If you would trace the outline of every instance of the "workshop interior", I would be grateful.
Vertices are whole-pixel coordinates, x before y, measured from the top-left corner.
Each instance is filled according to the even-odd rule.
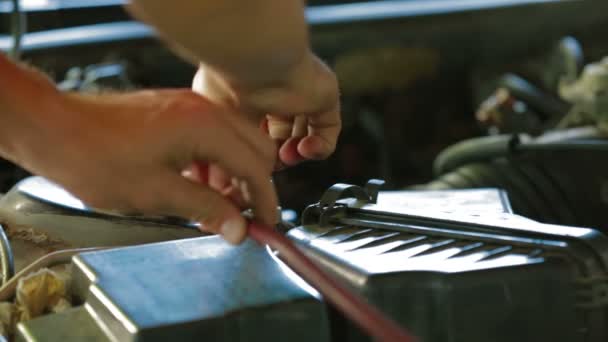
[[[273,175],[280,200],[283,220],[275,229],[327,275],[420,341],[480,342],[485,341],[608,341],[608,30],[608,0],[310,0],[306,10],[314,51],[334,69],[340,81],[343,128],[335,154],[326,161],[308,162]],[[149,217],[94,210],[54,183],[0,160],[0,338],[9,341],[373,341],[373,336],[291,263],[281,249],[251,240],[233,247],[216,236],[203,236],[194,223],[175,217]],[[47,72],[62,91],[93,92],[190,86],[195,68],[171,52],[148,26],[134,20],[124,11],[124,0],[0,0],[0,51]]]

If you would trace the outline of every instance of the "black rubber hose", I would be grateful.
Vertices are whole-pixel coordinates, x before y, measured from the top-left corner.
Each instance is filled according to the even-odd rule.
[[[562,186],[542,166],[530,161],[511,161],[507,159],[499,159],[481,163],[479,162],[467,164],[441,176],[436,180],[423,186],[417,186],[416,190],[438,190],[484,188],[498,188],[506,191],[511,202],[515,213],[546,223],[567,224],[576,225],[580,222],[575,213],[572,203],[567,199]]]
[[[519,143],[519,139],[517,135],[499,135],[495,136],[489,136],[466,140],[455,144],[449,147],[438,155],[433,164],[433,171],[436,177],[454,170],[463,165],[476,162],[490,161],[496,158],[508,155],[512,152],[515,146]]]
[[[528,106],[541,116],[540,119],[545,120],[554,117],[561,117],[567,114],[571,107],[571,105],[556,96],[547,94],[526,80],[514,74],[507,74],[500,80],[500,86],[505,88],[516,98],[524,102]]]
[[[573,191],[578,191],[577,187],[572,185],[572,179],[563,176],[563,168],[552,169],[543,165],[546,161],[540,155],[555,154],[552,158],[558,158],[561,153],[567,161],[569,156],[592,152],[601,155],[608,153],[608,142],[595,127],[574,129],[545,135],[532,139],[524,139],[517,135],[502,135],[471,139],[454,145],[443,151],[435,160],[434,171],[438,178],[431,183],[414,188],[440,190],[492,187],[504,189],[512,200],[514,212],[542,222],[572,225],[583,225],[590,224],[589,217],[585,216],[586,208],[581,206],[580,200]],[[595,225],[604,226],[601,222],[591,222]]]
[[[513,208],[517,213],[521,213],[530,216],[537,217],[538,213],[534,209],[529,202],[528,198],[523,194],[513,189],[512,181],[508,179],[509,177],[502,174],[494,163],[474,163],[461,168],[461,172],[468,175],[471,179],[475,179],[478,187],[485,188],[490,187],[499,188],[507,191],[508,197],[512,200]],[[525,208],[525,212],[521,210]]]

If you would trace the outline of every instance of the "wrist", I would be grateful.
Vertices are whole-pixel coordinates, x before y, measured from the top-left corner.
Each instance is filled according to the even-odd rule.
[[[323,62],[310,51],[309,51],[278,78],[257,83],[243,82],[229,77],[202,64],[193,82],[194,89],[215,102],[233,107],[248,113],[276,113],[307,114],[317,111],[327,105],[333,105],[333,101],[337,95],[337,83],[335,76]]]
[[[245,90],[244,96],[251,105],[262,109],[266,113],[288,113],[292,115],[308,115],[326,110],[328,106],[333,106],[338,94],[337,80],[333,72],[313,53],[309,52],[299,63],[294,65],[285,75],[283,79],[275,84]]]

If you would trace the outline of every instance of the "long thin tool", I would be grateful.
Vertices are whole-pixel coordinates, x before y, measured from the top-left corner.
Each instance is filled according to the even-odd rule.
[[[295,272],[299,275],[320,293],[346,316],[358,325],[372,337],[378,341],[389,342],[397,341],[404,342],[413,342],[417,341],[412,335],[363,299],[340,284],[320,269],[289,240],[273,229],[252,221],[248,228],[248,236],[262,245],[267,245],[278,252],[281,259]],[[203,184],[208,184],[209,172],[208,163],[199,162],[195,164],[199,179]]]
[[[358,325],[372,337],[378,341],[389,342],[395,341],[410,342],[417,341],[412,335],[362,298],[340,284],[317,266],[306,256],[287,238],[269,227],[256,223],[250,223],[248,230],[249,237],[263,245],[267,245],[278,252],[280,257],[288,266],[305,280],[346,316]]]

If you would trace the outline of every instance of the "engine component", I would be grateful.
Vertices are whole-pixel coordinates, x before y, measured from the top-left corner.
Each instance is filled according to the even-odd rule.
[[[21,324],[18,328],[19,339],[26,341],[79,341],[84,339],[99,341],[115,340],[120,341],[207,340],[218,341],[330,341],[329,322],[324,304],[307,291],[299,278],[275,258],[271,251],[250,241],[238,247],[231,246],[218,237],[200,238],[82,254],[74,259],[73,287],[76,296],[85,302],[83,306],[58,314],[50,315]]]
[[[515,213],[543,222],[580,226],[592,226],[604,231],[608,229],[605,218],[605,213],[608,206],[608,184],[605,176],[608,171],[608,164],[602,162],[608,151],[608,142],[603,137],[603,133],[594,127],[585,127],[552,132],[533,138],[526,135],[504,135],[476,138],[461,142],[443,151],[435,161],[434,169],[437,179],[419,188],[439,190],[494,187],[503,189],[508,192]]]
[[[496,93],[481,104],[476,114],[476,118],[484,127],[488,127],[491,133],[504,131],[516,133],[529,133],[533,134],[542,132],[542,128],[541,119],[536,116],[534,112],[530,111],[526,103],[516,98],[510,91],[505,88],[499,88]]]
[[[607,338],[605,326],[607,298],[605,291],[608,262],[604,252],[608,247],[608,238],[595,230],[542,224],[513,214],[471,214],[459,212],[441,212],[372,203],[373,195],[360,188],[339,184],[328,190],[319,203],[306,209],[303,216],[303,225],[293,229],[287,234],[325,268],[410,329],[424,341],[603,341]],[[345,341],[367,340],[345,321],[336,340]]]
[[[573,84],[580,74],[583,67],[584,57],[581,45],[574,37],[566,37],[561,39],[545,64],[549,65],[541,70],[544,86],[540,87],[522,77],[515,74],[507,73],[500,78],[496,92],[480,105],[476,115],[478,121],[489,129],[489,134],[522,133],[538,135],[549,129],[555,128],[573,108],[573,99],[563,94],[561,90],[566,86]]]
[[[11,241],[10,246],[0,244],[1,265],[5,282],[12,274],[14,258],[14,270],[18,271],[36,259],[48,253],[58,250],[79,247],[122,246],[194,237],[198,237],[202,234],[195,225],[181,219],[164,217],[155,218],[136,216],[128,216],[107,212],[102,212],[87,207],[79,200],[60,187],[41,177],[30,177],[17,184],[5,195],[0,198],[0,221],[6,234]]]
[[[567,127],[590,123],[595,124],[601,130],[608,133],[608,56],[601,61],[587,65],[581,76],[578,80],[571,82],[563,82],[560,86],[560,95],[575,105],[561,123],[561,127]]]
[[[71,246],[80,247],[111,246],[151,242],[190,237],[200,236],[200,232],[194,224],[180,218],[162,217],[144,217],[136,215],[124,215],[113,212],[104,212],[88,207],[82,202],[57,185],[41,177],[30,177],[20,182],[10,191],[0,199],[0,215],[5,223],[10,226],[32,228],[36,231],[48,235],[50,239],[59,240]]]
[[[559,65],[551,83],[559,90],[561,100],[541,90],[522,78],[514,75],[505,75],[497,94],[483,104],[478,113],[478,118],[499,132],[507,132],[512,134],[495,135],[466,140],[450,147],[439,154],[434,163],[434,172],[438,179],[418,188],[441,189],[488,187],[498,187],[507,191],[512,200],[513,208],[516,213],[547,223],[595,227],[604,231],[608,230],[605,213],[608,206],[608,181],[605,177],[608,165],[602,162],[608,150],[608,115],[608,58],[585,67],[581,73],[583,57],[580,45],[572,38],[565,38],[560,43],[554,59]]]
[[[543,224],[510,213],[503,192],[492,190],[455,191],[465,204],[451,209],[441,202],[450,197],[449,192],[419,191],[378,195],[378,182],[372,182],[364,188],[339,183],[329,189],[318,203],[307,208],[303,215],[303,224],[290,230],[287,235],[321,266],[426,341],[597,341],[605,341],[608,331],[605,327],[608,301],[608,238],[596,230]],[[259,247],[250,241],[239,247],[230,246],[217,237],[205,237],[80,254],[73,261],[72,288],[81,305],[67,311],[38,318],[18,325],[17,337],[23,341],[50,340],[143,341],[172,339],[191,340],[204,338],[225,341],[249,340],[364,341],[368,339],[346,320],[316,299],[317,295],[268,248]],[[407,205],[408,198],[427,198],[428,208]],[[478,205],[481,197],[493,201],[493,205]],[[430,198],[438,199],[436,206]]]
[[[584,67],[585,57],[581,43],[577,39],[571,36],[568,36],[561,39],[558,44],[549,61],[550,67],[545,70],[545,74],[543,78],[546,86],[553,91],[558,92],[559,84],[574,82],[579,76]]]

